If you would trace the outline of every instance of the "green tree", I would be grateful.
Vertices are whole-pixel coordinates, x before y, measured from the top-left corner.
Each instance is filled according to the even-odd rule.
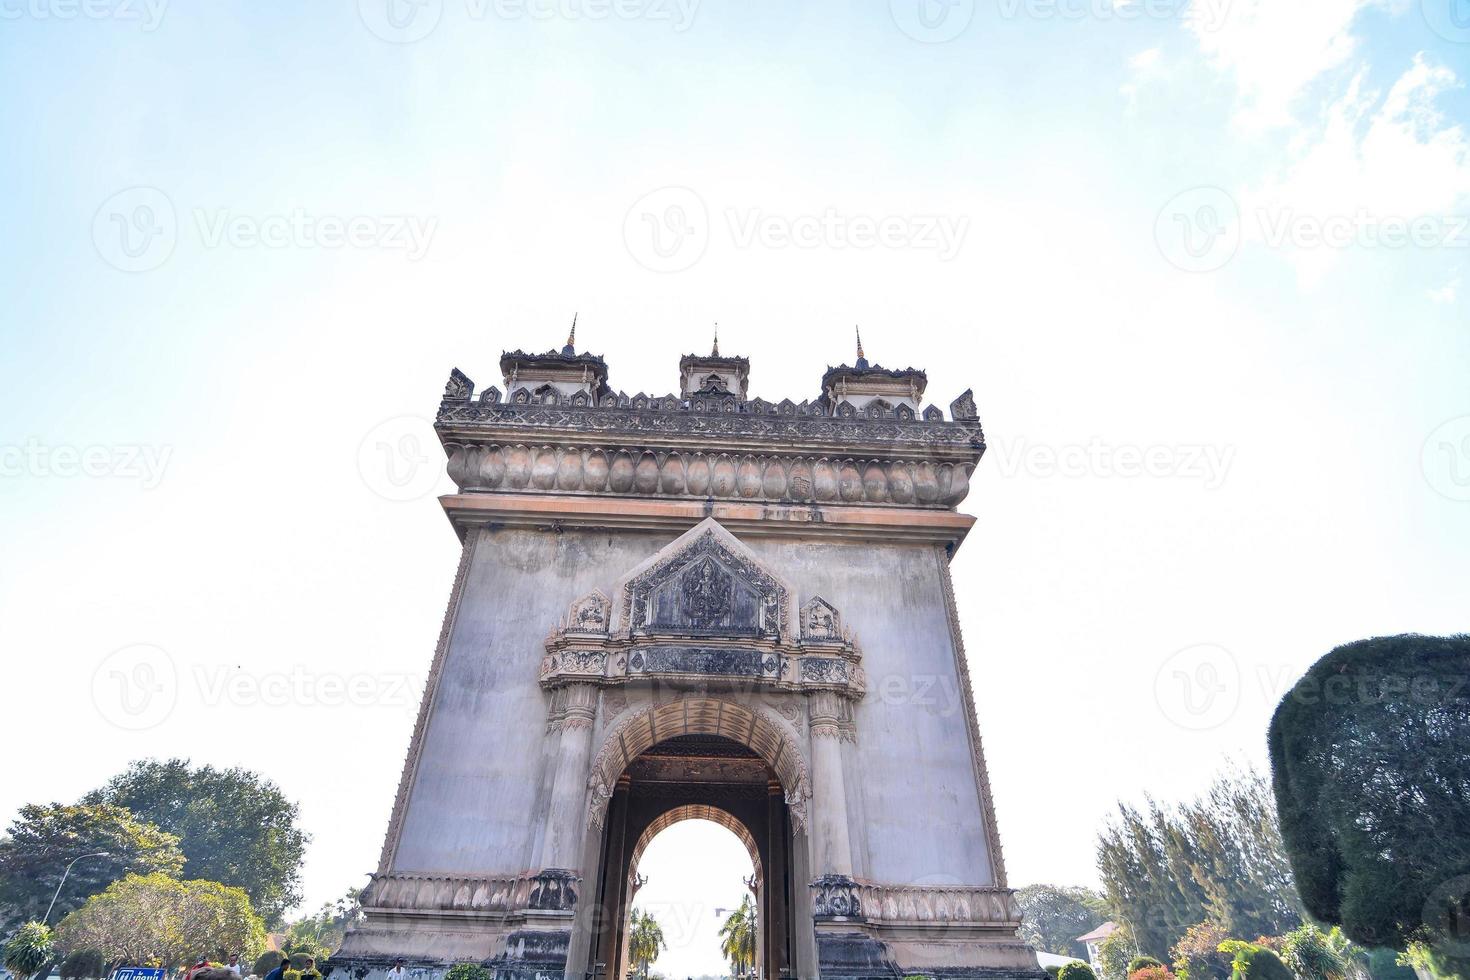
[[[1090,965],[1084,962],[1072,961],[1062,965],[1059,971],[1057,980],[1097,980],[1096,976]]]
[[[1268,785],[1256,774],[1231,771],[1220,776],[1204,796],[1169,809],[1150,799],[1145,811],[1120,803],[1118,818],[1099,835],[1098,864],[1110,909],[1135,938],[1139,951],[1162,959],[1192,926],[1208,918],[1230,935],[1275,935],[1301,922],[1300,908]]]
[[[55,947],[52,932],[49,928],[39,922],[28,922],[19,927],[4,946],[4,967],[10,971],[16,980],[25,980],[43,970],[53,960]]]
[[[629,938],[629,952],[636,969],[641,969],[644,979],[647,980],[649,968],[661,951],[667,948],[661,927],[653,916],[635,908],[631,916],[631,926]]]
[[[70,805],[24,805],[0,841],[0,920],[10,925],[27,920],[40,920],[46,915],[54,894],[57,900],[50,921],[58,921],[85,900],[125,874],[160,872],[178,875],[184,863],[178,838],[139,818],[123,807],[108,804]]]
[[[746,895],[743,899],[741,905],[727,916],[719,931],[722,953],[730,964],[733,976],[739,976],[753,968],[756,957],[757,914],[750,896]]]
[[[1274,788],[1286,845],[1306,908],[1318,921],[1340,925],[1348,937],[1365,946],[1404,949],[1411,941],[1426,944],[1442,972],[1470,977],[1470,822],[1463,818],[1470,809],[1470,728],[1470,635],[1447,637],[1401,635],[1364,640],[1338,647],[1314,664],[1277,706],[1268,734]]]
[[[316,914],[303,917],[288,924],[286,931],[286,942],[291,951],[310,950],[318,960],[323,960],[341,946],[348,926],[361,918],[360,889],[354,888],[348,890],[345,895],[334,902],[324,904]]]
[[[300,870],[309,837],[297,827],[298,809],[275,784],[256,773],[241,769],[220,770],[207,765],[191,769],[188,759],[138,761],[86,800],[118,804],[180,838],[186,863],[182,873],[191,879],[209,880],[246,889],[259,913],[271,924],[279,923],[285,911],[300,901]]]
[[[1100,894],[1088,888],[1037,884],[1018,889],[1016,897],[1023,915],[1021,933],[1023,940],[1038,950],[1059,955],[1086,958],[1086,945],[1076,941],[1076,937],[1086,934],[1107,919],[1105,902]]]
[[[130,875],[90,899],[60,923],[56,931],[57,947],[64,953],[87,948],[99,949],[107,961],[141,964],[154,961],[171,969],[189,962],[202,953],[213,956],[235,951],[246,963],[265,948],[265,927],[244,890],[205,880],[180,881],[159,873],[144,876]]]
[[[1103,980],[1127,980],[1127,965],[1139,953],[1127,927],[1120,927],[1105,938],[1099,946],[1098,963]]]

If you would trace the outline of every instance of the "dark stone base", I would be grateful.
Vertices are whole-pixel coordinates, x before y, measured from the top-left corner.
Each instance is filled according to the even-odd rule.
[[[495,980],[562,980],[566,967],[571,936],[570,930],[550,931],[520,930],[507,937],[505,952],[485,964],[494,971]]]
[[[937,980],[1049,980],[1049,975],[1043,970],[1039,969],[1035,971],[988,968],[944,967],[901,972],[906,976],[920,976]]]
[[[823,980],[899,980],[903,975],[890,958],[884,944],[864,934],[854,933],[818,933],[817,940],[819,969]]]

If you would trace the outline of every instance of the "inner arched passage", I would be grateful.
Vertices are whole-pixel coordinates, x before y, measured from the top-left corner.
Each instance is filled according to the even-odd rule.
[[[591,815],[593,826],[600,826],[609,798],[620,777],[635,759],[659,743],[677,737],[694,735],[719,736],[742,746],[766,762],[781,785],[794,810],[793,819],[799,830],[804,820],[804,801],[811,793],[806,764],[790,730],[767,709],[718,698],[683,698],[643,709],[622,722],[606,737],[591,768]]]
[[[727,711],[712,706],[692,721],[681,704],[677,712],[646,711],[639,724],[626,726],[607,741],[594,769],[602,766],[612,789],[605,807],[597,882],[598,910],[587,972],[594,976],[623,978],[631,965],[628,950],[629,916],[640,884],[635,871],[646,847],[662,830],[687,819],[705,819],[728,829],[744,844],[751,858],[758,911],[758,968],[762,976],[775,978],[793,966],[793,829],[785,781],[772,763],[780,764],[791,780],[805,779],[800,754],[782,738],[769,738],[758,753],[750,744],[753,731],[771,722],[735,705]],[[740,734],[740,739],[707,730],[718,727]]]
[[[678,823],[688,820],[705,820],[716,824],[732,832],[746,848],[750,856],[752,867],[758,878],[762,875],[760,848],[751,831],[746,824],[729,812],[720,808],[703,804],[689,804],[670,809],[652,821],[640,836],[632,852],[629,864],[631,869],[637,868],[648,846],[659,833]]]

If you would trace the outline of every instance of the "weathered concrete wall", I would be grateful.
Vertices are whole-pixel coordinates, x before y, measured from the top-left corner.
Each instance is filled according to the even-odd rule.
[[[574,600],[597,588],[613,597],[613,583],[675,538],[675,533],[485,530],[472,562],[429,722],[392,870],[492,875],[534,869],[549,796],[556,740],[546,736],[546,697],[536,682],[545,636]],[[855,872],[861,877],[893,883],[989,884],[993,877],[970,752],[969,735],[945,610],[938,552],[929,545],[876,546],[870,543],[752,538],[744,540],[770,570],[788,582],[801,603],[818,593],[834,604],[857,635],[869,681],[869,696],[856,708],[858,743],[846,747],[848,811],[854,826]],[[600,718],[593,745],[600,743],[605,720]],[[801,731],[803,751],[810,752],[808,735]]]
[[[857,876],[884,882],[990,884],[992,875],[970,753],[969,737],[945,609],[936,548],[923,545],[878,546],[862,543],[754,539],[747,542],[768,566],[792,585],[803,602],[818,593],[835,605],[856,636],[868,678],[869,694],[856,709],[858,742],[848,748],[848,809],[853,824]]]
[[[546,735],[546,698],[536,680],[548,630],[561,621],[572,601],[598,587],[606,591],[616,578],[668,542],[667,536],[639,533],[548,532],[484,529],[468,576],[407,807],[393,870],[401,872],[512,873],[535,868],[535,844],[548,811],[549,774],[557,740]]]

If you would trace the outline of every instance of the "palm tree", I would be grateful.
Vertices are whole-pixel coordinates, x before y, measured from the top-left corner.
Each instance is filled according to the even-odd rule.
[[[647,980],[649,966],[667,946],[659,923],[653,916],[635,908],[631,917],[631,929],[629,943],[629,952],[636,968],[641,969],[644,980]]]
[[[721,950],[731,964],[733,976],[738,977],[754,966],[756,951],[757,916],[751,897],[746,894],[740,907],[729,914],[719,932],[722,939]]]

